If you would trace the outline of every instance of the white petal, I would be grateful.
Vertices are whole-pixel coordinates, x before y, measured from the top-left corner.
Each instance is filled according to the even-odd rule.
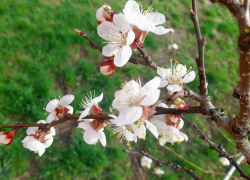
[[[168,84],[167,89],[172,92],[177,92],[183,89],[182,88],[181,86],[177,84],[172,84],[174,85],[169,85]]]
[[[161,13],[155,12],[153,12],[149,14],[149,18],[150,18],[152,23],[156,26],[156,25],[163,24],[166,20],[165,16]]]
[[[179,64],[176,66],[176,71],[177,69],[178,73],[181,77],[185,75],[187,72],[187,68],[181,64]]]
[[[123,9],[123,11],[125,15],[128,19],[129,23],[134,24],[132,25],[136,25],[141,18],[139,5],[134,1],[127,1],[126,6],[125,4],[125,9]]]
[[[39,155],[40,157],[44,154],[45,150],[45,147],[41,146],[39,150]]]
[[[117,116],[113,114],[111,114],[107,115],[115,120],[117,119]]]
[[[54,99],[52,100],[47,104],[46,109],[47,112],[51,112],[55,110],[55,109],[58,105],[59,104],[59,100],[58,99]]]
[[[197,74],[193,71],[189,72],[183,79],[182,82],[184,83],[188,83],[194,80],[196,75]]]
[[[31,134],[35,135],[37,130],[38,130],[38,127],[29,127],[26,131],[27,135],[31,135]]]
[[[127,141],[134,141],[134,134],[131,132],[127,130],[123,130],[125,131],[123,133]]]
[[[159,74],[162,78],[166,78],[166,77],[171,75],[172,73],[171,72],[172,70],[170,68],[166,69],[161,68],[157,68],[157,74]]]
[[[184,133],[180,132],[179,135],[183,137],[186,142],[188,140],[188,136]]]
[[[143,111],[141,106],[130,106],[132,107],[124,108],[124,110],[120,112],[119,117],[118,115],[117,123],[119,126],[124,125],[130,124],[133,123],[138,120],[142,117]]]
[[[149,106],[154,104],[159,98],[160,94],[160,90],[159,89],[155,89],[157,90],[152,91],[146,95],[146,97],[141,101],[140,105],[145,106]]]
[[[73,107],[69,105],[66,105],[68,106],[64,106],[68,109],[70,110],[66,113],[73,114]]]
[[[128,46],[124,46],[120,48],[119,48],[117,52],[115,53],[114,62],[114,63],[117,67],[121,67],[125,65],[129,60],[132,54],[132,51],[130,47]]]
[[[90,114],[89,113],[91,107],[90,107],[88,108],[87,108],[83,111],[82,111],[80,116],[79,119],[79,120],[83,120],[81,119],[85,117]]]
[[[113,17],[113,21],[116,26],[119,30],[120,31],[124,34],[128,32],[130,30],[130,26],[128,21],[125,15],[121,13],[117,14],[116,13]]]
[[[116,26],[113,23],[106,21],[102,22],[97,28],[97,32],[100,37],[108,41],[109,41],[109,39],[114,33],[118,33],[119,31]]]
[[[128,33],[127,40],[127,44],[125,45],[129,45],[134,42],[135,37],[135,33],[131,30],[129,30]]]
[[[118,45],[113,45],[112,43],[108,43],[107,45],[103,47],[102,52],[102,53],[104,56],[108,56],[108,57],[116,55],[117,52],[119,47]]]
[[[146,120],[145,122],[146,124],[147,129],[150,130],[150,131],[158,140],[159,132],[157,130],[157,129],[153,124]]]
[[[84,132],[83,138],[84,140],[87,144],[95,144],[97,143],[99,138],[99,134],[94,130],[92,128],[87,130]]]
[[[158,89],[159,85],[160,85],[161,79],[159,77],[155,77],[155,78],[146,83],[142,88],[140,94],[143,96],[147,95],[148,93],[153,91],[157,89]]]
[[[92,129],[91,128],[90,123],[88,122],[80,122],[78,125],[78,127],[83,129],[84,130]]]
[[[40,120],[36,123],[39,124],[45,124],[48,123],[44,120]]]
[[[168,108],[168,107],[165,103],[161,103],[157,105],[159,107]]]
[[[99,139],[101,143],[105,148],[106,145],[106,137],[103,131],[101,130],[98,131],[99,137]]]
[[[53,127],[51,127],[50,130],[51,131],[50,135],[55,136],[56,134],[55,128]]]
[[[35,140],[32,140],[28,142],[27,143],[28,150],[29,149],[32,151],[40,151],[38,150],[42,147],[40,146],[43,146],[39,141],[34,139]]]
[[[159,27],[155,27],[155,28],[151,30],[151,32],[158,35],[162,35],[172,31],[172,29],[166,29],[162,26],[157,26]]]
[[[43,143],[44,147],[47,148],[51,146],[53,142],[53,137],[51,135],[47,135],[45,138],[46,142],[45,140],[45,143]]]
[[[184,123],[185,122],[181,119],[180,118],[180,122],[178,128],[179,129],[181,129],[183,127]]]
[[[69,105],[71,102],[72,104],[72,102],[74,99],[74,95],[70,94],[68,95],[66,95],[61,98],[59,102],[60,105],[65,106]]]
[[[101,95],[97,97],[95,97],[92,101],[93,106],[94,104],[98,104],[101,100],[102,102],[103,97],[103,93],[101,93]]]
[[[161,81],[159,87],[160,88],[162,88],[168,85],[168,80],[164,79],[161,79]]]
[[[50,123],[55,120],[57,116],[56,117],[56,112],[54,111],[55,112],[50,113],[46,120],[47,123]]]
[[[26,136],[21,142],[22,143],[26,143],[32,140],[33,140],[35,139],[30,136]]]
[[[133,132],[139,137],[137,138],[142,138],[142,139],[146,137],[146,128],[142,123],[139,128],[139,125],[134,125],[134,127]]]

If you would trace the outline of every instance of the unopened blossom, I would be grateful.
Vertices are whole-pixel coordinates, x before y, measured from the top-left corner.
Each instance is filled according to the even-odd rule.
[[[102,7],[97,10],[96,15],[97,23],[100,24],[105,21],[113,22],[113,17],[114,13],[113,9],[109,6],[107,5],[103,5]]]
[[[113,18],[113,23],[106,21],[100,24],[97,28],[97,32],[99,36],[108,41],[106,46],[104,46],[102,50],[102,54],[107,57],[113,57],[114,55],[114,65],[118,67],[121,67],[125,65],[129,60],[132,54],[132,51],[130,47],[130,44],[134,42],[135,36],[134,32],[130,29],[130,25],[127,19],[124,15],[120,13],[121,14],[115,14]]]
[[[101,95],[97,97],[95,97],[95,92],[94,94],[94,98],[92,98],[92,94],[90,92],[90,95],[87,94],[82,101],[80,106],[86,110],[83,111],[79,111],[81,114],[79,118],[79,120],[80,120],[90,114],[95,115],[100,115],[102,114],[102,110],[99,106],[98,104],[101,100],[102,102],[103,97],[103,93],[101,93]]]
[[[105,148],[106,144],[106,137],[103,131],[105,130],[102,128],[106,126],[106,124],[95,119],[84,119],[84,121],[83,122],[79,122],[78,127],[83,129],[84,130],[85,130],[83,134],[83,138],[86,143],[91,145],[94,144],[96,144],[99,139],[101,143]]]
[[[148,114],[148,108],[146,107],[153,105],[158,99],[160,94],[160,90],[158,89],[160,82],[160,78],[154,78],[147,83],[142,87],[141,88],[141,83],[139,79],[138,82],[134,80],[127,82],[123,86],[121,90],[116,91],[115,96],[115,98],[112,103],[112,106],[119,111],[119,115],[117,119],[117,123],[119,126],[122,125],[130,124],[135,122],[142,118],[142,119],[149,118],[142,115]]]
[[[127,141],[128,143],[127,145],[129,145],[130,140],[131,141],[137,142],[137,137],[133,132],[134,126],[133,124],[123,125],[119,126],[117,123],[117,116],[112,114],[108,115],[114,119],[111,119],[110,122],[110,126],[112,129],[113,134],[117,134],[117,138],[120,143],[123,139]]]
[[[12,130],[8,132],[3,132],[5,131],[0,132],[0,144],[10,145],[12,143],[13,139],[13,138],[17,132],[19,130],[15,128],[13,129]]]
[[[141,166],[143,167],[147,167],[149,170],[151,167],[152,161],[153,160],[145,156],[143,156],[141,160]]]
[[[162,35],[167,33],[171,31],[173,29],[166,29],[162,26],[157,26],[164,23],[165,23],[166,20],[164,15],[160,13],[156,12],[152,12],[153,10],[152,6],[151,5],[148,9],[144,9],[142,5],[133,0],[128,0],[123,11],[128,20],[130,24],[134,25],[133,30],[135,33],[135,39],[140,43],[138,44],[143,44],[146,36],[149,31],[154,33],[158,35]]]
[[[109,59],[110,60],[107,60],[101,63],[100,66],[100,72],[104,75],[109,75],[110,78],[114,73],[116,71],[114,70],[118,67],[114,65],[114,61]]]
[[[194,71],[190,71],[191,70],[191,66],[190,69],[188,72],[186,66],[181,64],[177,64],[177,61],[173,67],[172,64],[172,60],[170,60],[171,64],[171,67],[168,69],[160,68],[160,66],[157,70],[157,74],[160,75],[161,79],[161,82],[160,87],[164,87],[167,86],[167,89],[171,92],[177,92],[182,90],[183,88],[183,83],[188,83],[194,80],[195,78],[196,73]]]
[[[174,106],[175,104],[175,109],[184,110],[190,109],[189,108],[189,107],[187,103],[183,100],[179,98],[176,98],[173,102]]]
[[[73,113],[73,107],[69,105],[74,99],[74,95],[71,94],[63,96],[59,101],[58,99],[54,99],[49,102],[46,107],[46,111],[50,113],[46,120],[48,122],[46,123],[51,123],[52,121],[62,119],[66,113],[74,114]]]
[[[145,140],[146,134],[146,127],[158,140],[159,133],[156,127],[149,121],[145,119],[146,120],[140,120],[135,123],[134,124],[134,128],[133,130],[135,134],[136,134],[138,138],[143,139]]]
[[[56,133],[55,134],[55,130],[52,126],[49,131],[46,132],[42,130],[38,127],[29,127],[26,132],[28,136],[27,136],[21,141],[23,144],[23,146],[31,151],[35,151],[34,152],[39,154],[39,156],[42,156],[44,153],[46,148],[47,148],[51,145],[53,141],[53,137]],[[47,122],[43,120],[41,120],[36,123],[40,124],[44,124]]]
[[[230,165],[230,161],[226,158],[225,157],[221,157],[220,159],[220,163],[221,162],[223,166],[229,166]]]
[[[180,49],[179,48],[178,44],[175,43],[171,45],[168,45],[168,50],[172,50],[172,49],[176,50]]]

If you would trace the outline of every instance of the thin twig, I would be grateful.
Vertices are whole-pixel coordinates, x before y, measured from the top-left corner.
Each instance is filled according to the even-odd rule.
[[[211,141],[198,127],[195,123],[182,116],[181,118],[188,123],[200,134],[200,138],[202,139],[209,144],[211,149],[216,151],[220,153],[219,156],[219,157],[223,157],[227,158],[230,162],[239,172],[241,177],[245,178],[246,179],[250,180],[250,176],[247,175],[240,167],[236,162],[224,149],[222,144],[218,145]]]
[[[139,54],[139,57],[144,58],[146,62],[150,67],[156,71],[157,71],[157,67],[158,67],[152,60],[150,56],[146,53],[145,49],[141,47],[140,46],[137,42],[136,45],[137,43],[137,48],[140,52],[142,54]]]
[[[195,168],[205,173],[215,175],[219,175],[224,176],[227,174],[223,173],[218,173],[211,170],[205,170],[198,166],[186,159],[180,154],[176,153],[175,151],[170,148],[166,146],[164,146],[162,147],[170,151],[176,156],[180,158],[185,162],[189,164]]]
[[[204,53],[205,43],[206,43],[204,38],[202,38],[199,25],[197,13],[196,0],[192,0],[192,6],[193,10],[191,10],[191,18],[193,22],[196,34],[197,42],[198,46],[199,58],[196,59],[196,62],[198,67],[198,71],[200,84],[199,88],[200,90],[200,94],[203,96],[207,97],[208,95],[207,83],[205,71],[204,58]]]
[[[147,152],[143,151],[138,152],[136,151],[126,150],[122,150],[126,153],[137,155],[142,155],[147,157],[151,159],[156,162],[156,165],[159,166],[165,165],[166,166],[172,167],[173,169],[177,169],[183,171],[184,171],[188,174],[192,176],[195,180],[202,180],[201,178],[196,175],[193,171],[183,166],[180,166],[176,164],[171,162],[172,161],[165,162],[157,159],[149,155]]]

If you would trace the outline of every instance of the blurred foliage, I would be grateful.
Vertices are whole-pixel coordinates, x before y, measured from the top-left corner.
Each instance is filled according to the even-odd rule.
[[[73,0],[0,0],[0,118],[2,124],[9,124],[17,122],[34,123],[41,119],[46,119],[44,108],[48,102],[47,98],[51,99],[70,93],[75,95],[74,107],[76,111],[81,109],[78,104],[86,92],[95,90],[97,95],[104,91],[104,99],[100,105],[106,113],[114,97],[114,93],[125,80],[136,79],[139,75],[144,83],[153,78],[157,74],[147,67],[136,66],[129,64],[116,70],[115,75],[110,78],[105,77],[99,73],[99,64],[104,60],[99,51],[91,49],[87,41],[72,31],[77,28],[87,33],[89,37],[100,45],[103,40],[96,35],[97,24],[95,17],[96,10],[105,3],[111,5],[116,13],[121,12],[127,1]],[[41,158],[37,155],[22,147],[20,142],[25,135],[25,129],[21,130],[10,146],[0,146],[0,178],[4,180],[11,179],[107,179],[141,179],[140,174],[130,155],[125,154],[121,151],[126,148],[126,143],[119,143],[109,130],[105,129],[107,137],[107,147],[102,147],[99,142],[95,147],[85,144],[80,130],[72,131],[74,127],[68,130],[66,125],[56,127],[58,135],[51,146]],[[202,34],[206,38],[205,59],[206,71],[211,99],[218,108],[224,108],[228,115],[236,114],[238,110],[237,102],[231,96],[233,89],[236,85],[238,80],[237,73],[238,60],[237,39],[238,30],[236,22],[226,9],[216,4],[212,5],[206,0],[198,3],[200,25]],[[191,0],[178,1],[174,0],[153,0],[154,8],[165,14],[168,22],[163,26],[175,29],[175,33],[159,36],[149,33],[145,42],[145,48],[159,66],[169,67],[169,58],[192,67],[197,72],[195,65],[195,58],[198,54],[194,29],[190,18]],[[167,145],[201,168],[217,172],[226,173],[229,167],[223,167],[219,162],[218,153],[209,149],[208,145],[199,139],[197,135],[191,127],[187,125],[182,130],[190,137],[188,142],[174,145],[168,144]],[[162,160],[174,162],[194,170],[196,174],[207,180],[223,178],[215,174],[206,174],[196,169],[163,148],[156,145],[156,140],[151,134],[147,134],[146,141],[140,140],[137,144],[131,143],[132,150],[148,150],[153,156]],[[217,143],[223,143],[225,148],[232,154],[237,154],[237,149],[233,146],[219,133],[215,130],[209,121],[198,115],[188,115],[187,117],[192,120],[208,135]],[[165,173],[161,179],[191,179],[187,174],[164,166]],[[143,168],[143,173],[146,179],[158,179],[150,170]],[[181,47],[178,51],[167,50],[170,43],[176,43]],[[198,78],[187,86],[198,92]],[[150,5],[150,1],[141,1],[145,6]],[[249,167],[243,166],[244,171],[250,173]],[[163,89],[161,95],[165,96],[167,90]],[[191,100],[189,104],[197,104]],[[137,157],[139,164],[141,157]],[[237,172],[233,176],[240,176]],[[136,57],[138,52],[133,52]],[[226,132],[221,130],[230,137]]]

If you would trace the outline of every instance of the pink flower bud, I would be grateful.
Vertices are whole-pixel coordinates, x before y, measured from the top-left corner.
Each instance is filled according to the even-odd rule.
[[[183,100],[179,98],[176,98],[181,100],[175,100],[173,104],[177,105],[176,106],[176,109],[183,110],[188,110],[189,108],[188,104]]]
[[[0,132],[0,143],[3,144],[8,145],[12,143],[14,135],[17,133],[18,129],[14,128],[16,129],[12,129],[11,131],[7,132]]]
[[[114,65],[114,61],[109,59],[110,60],[107,60],[101,63],[100,66],[100,72],[104,75],[109,75],[110,78],[114,73],[116,71],[114,70],[118,67]]]
[[[103,5],[102,7],[97,10],[96,15],[97,23],[100,24],[105,21],[113,22],[113,17],[114,13],[113,9],[109,6],[107,5]]]

